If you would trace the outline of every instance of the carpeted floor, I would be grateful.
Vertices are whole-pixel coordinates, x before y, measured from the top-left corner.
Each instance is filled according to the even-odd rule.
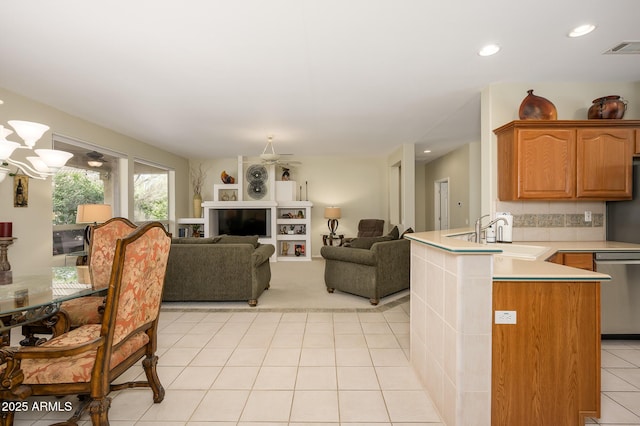
[[[252,309],[246,302],[201,302],[181,303],[177,302],[163,303],[162,310],[206,309],[243,310],[257,310],[261,311],[278,310],[332,310],[359,311],[357,310],[376,311],[385,310],[407,300],[409,293],[408,289],[386,297],[381,300],[378,306],[372,306],[366,298],[336,291],[332,294],[327,292],[324,282],[324,259],[315,257],[312,261],[289,261],[271,262],[271,268],[272,272],[271,287],[262,294],[258,300],[258,305]]]

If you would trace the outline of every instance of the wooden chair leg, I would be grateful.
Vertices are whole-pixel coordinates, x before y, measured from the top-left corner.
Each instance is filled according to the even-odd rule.
[[[153,399],[154,403],[159,403],[163,401],[165,395],[165,391],[161,383],[157,374],[157,367],[158,357],[155,355],[143,359],[142,365],[146,375],[148,383],[151,388],[153,392]]]
[[[14,411],[3,411],[1,412],[0,413],[0,425],[3,426],[13,426],[14,415]]]
[[[110,407],[111,402],[111,398],[106,396],[100,399],[93,399],[89,404],[89,411],[93,426],[109,426],[108,415],[108,411]]]

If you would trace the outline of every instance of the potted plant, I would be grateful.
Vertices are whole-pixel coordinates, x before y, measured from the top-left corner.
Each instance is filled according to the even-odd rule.
[[[204,181],[206,177],[206,172],[203,170],[201,162],[197,168],[193,167],[192,166],[190,170],[191,174],[191,180],[194,194],[193,199],[193,207],[194,217],[202,217],[202,188]]]

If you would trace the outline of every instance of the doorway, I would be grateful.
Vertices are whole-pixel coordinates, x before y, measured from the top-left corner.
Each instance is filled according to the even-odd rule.
[[[434,204],[435,208],[434,217],[435,219],[434,230],[444,230],[449,229],[449,178],[444,178],[434,182],[435,187],[434,190]]]

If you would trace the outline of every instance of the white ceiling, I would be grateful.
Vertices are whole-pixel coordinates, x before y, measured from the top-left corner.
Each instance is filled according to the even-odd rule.
[[[435,158],[464,143],[479,140],[480,90],[493,82],[537,82],[592,81],[640,81],[640,55],[602,55],[621,41],[640,40],[640,0],[540,0],[533,2],[502,0],[439,2],[424,0],[157,0],[68,1],[24,0],[0,2],[0,86],[188,158],[230,157],[261,154],[268,135],[274,135],[276,151],[301,155],[386,155],[402,143],[415,143],[418,154],[429,147]],[[578,39],[567,38],[568,30],[587,21],[599,25],[595,32]],[[476,52],[486,43],[498,43],[503,49],[493,57],[479,57]]]

